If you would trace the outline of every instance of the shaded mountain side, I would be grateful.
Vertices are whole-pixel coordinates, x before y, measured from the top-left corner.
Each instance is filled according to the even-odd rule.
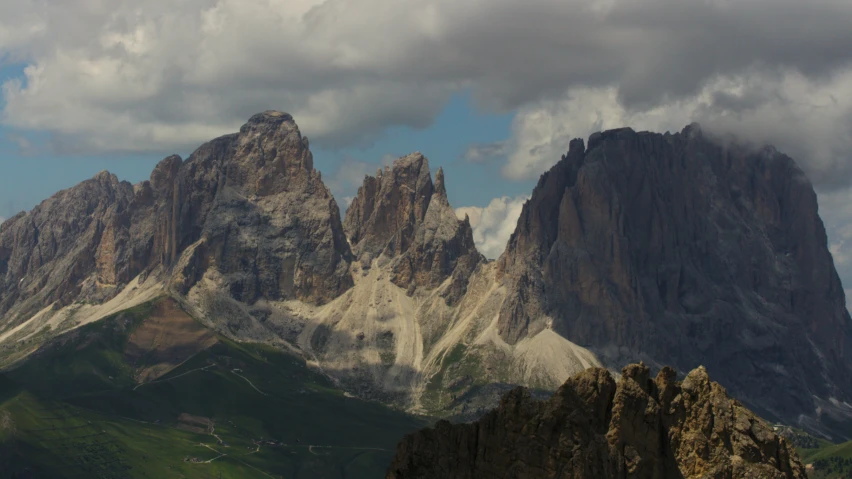
[[[213,142],[192,155],[174,181],[177,197],[172,204],[180,206],[165,221],[165,229],[175,231],[174,240],[178,248],[195,248],[175,265],[180,271],[174,277],[175,288],[185,294],[209,269],[214,270],[219,281],[232,297],[249,304],[259,299],[296,299],[312,303],[325,303],[352,286],[352,280],[348,270],[351,254],[343,231],[338,205],[314,168],[307,138],[302,137],[291,115],[279,112],[267,112],[253,116],[236,134],[224,138],[221,148]]]
[[[608,371],[600,368],[589,369],[571,378],[547,401],[534,401],[525,389],[518,388],[504,396],[498,408],[474,423],[452,425],[442,420],[435,427],[406,436],[398,447],[396,456],[386,475],[388,479],[437,478],[563,478],[582,479],[661,478],[804,479],[807,475],[793,447],[760,419],[727,394],[719,384],[710,381],[704,368],[694,370],[680,383],[671,368],[663,368],[654,380],[648,368],[640,364],[625,367],[617,384]]]
[[[835,425],[852,420],[852,408],[844,408],[852,399],[852,322],[846,308],[844,292],[827,247],[827,239],[812,186],[793,160],[769,147],[757,150],[715,140],[693,125],[676,134],[637,133],[628,128],[593,134],[586,149],[582,140],[572,140],[567,156],[541,177],[497,266],[510,292],[500,311],[499,335],[511,344],[548,327],[593,351],[609,367],[640,359],[658,368],[667,363],[686,370],[703,363],[732,393],[762,414],[792,424],[820,409]]]
[[[416,225],[425,218],[434,190],[428,161],[419,151],[393,161],[393,166],[378,171],[375,177],[366,176],[363,184],[347,210],[344,226],[346,232],[353,245],[354,252],[360,258],[366,258],[368,263],[387,249],[389,256],[395,256],[407,250],[412,241]],[[393,238],[393,244],[388,246]]]

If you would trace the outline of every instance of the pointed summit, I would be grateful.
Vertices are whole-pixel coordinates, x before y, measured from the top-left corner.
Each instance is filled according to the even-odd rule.
[[[452,277],[451,285],[440,293],[448,304],[454,304],[465,294],[470,276],[477,266],[484,261],[484,257],[477,251],[474,243],[472,229],[468,221],[459,220],[448,201],[443,170],[440,167],[436,173],[433,193],[423,222],[417,226],[411,246],[395,260],[392,266],[393,272],[392,281],[400,286],[405,287],[411,292],[420,288],[434,289],[443,283],[448,277]]]
[[[437,288],[462,265],[466,275],[459,269],[459,285],[454,283],[451,301],[463,295],[467,282],[467,276],[482,260],[474,245],[469,222],[458,221],[448,201],[443,170],[439,168],[432,183],[428,159],[418,151],[393,161],[393,167],[376,177],[367,176],[346,214],[344,226],[355,253],[364,265],[381,257],[392,260],[393,282],[411,292],[420,287]]]
[[[314,168],[308,140],[302,136],[291,115],[277,111],[267,111],[252,116],[241,128],[239,133],[222,137],[203,145],[181,165],[168,213],[169,223],[161,228],[168,236],[175,235],[166,242],[172,251],[181,251],[201,241],[192,251],[193,258],[182,258],[187,262],[186,269],[176,280],[178,290],[186,291],[205,274],[205,269],[213,269],[227,282],[232,298],[251,303],[258,299],[298,299],[312,303],[323,303],[335,297],[353,284],[348,269],[351,253],[343,232],[338,205]]]
[[[241,128],[237,135],[223,137],[208,144],[219,146],[220,150],[211,154],[228,154],[220,148],[230,148],[234,150],[225,166],[230,185],[238,186],[248,195],[268,196],[292,189],[298,189],[317,180],[320,174],[313,169],[313,160],[307,137],[303,137],[296,123],[290,114],[271,110],[254,115]],[[225,140],[228,144],[217,144],[217,140]]]
[[[445,186],[443,167],[439,167],[436,173],[435,178],[434,190],[435,195],[443,198],[447,198],[447,194]]]
[[[179,155],[172,155],[165,158],[158,163],[150,175],[150,185],[155,190],[160,191],[171,186],[183,162],[183,161]]]
[[[423,221],[434,189],[429,170],[428,160],[418,151],[395,160],[391,168],[385,170],[383,174],[373,177],[367,176],[347,212],[344,222],[344,228],[354,248],[354,253],[360,257],[364,255],[374,258],[384,251],[392,238],[396,238],[393,249],[387,253],[392,256],[408,247],[415,225]]]

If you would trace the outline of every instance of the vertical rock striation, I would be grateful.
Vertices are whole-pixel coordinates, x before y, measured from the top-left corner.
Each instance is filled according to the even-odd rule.
[[[834,268],[812,186],[792,160],[771,148],[756,150],[712,140],[693,124],[677,134],[637,133],[628,128],[593,134],[586,149],[581,140],[572,140],[568,154],[540,179],[499,262],[499,270],[511,291],[499,314],[499,334],[511,344],[548,326],[567,338],[594,351],[608,366],[639,358],[658,367],[668,362],[686,370],[702,363],[739,398],[766,416],[795,423],[800,414],[817,410],[814,397],[852,401],[852,327],[840,281]]]
[[[178,293],[185,293],[210,270],[232,298],[251,303],[258,299],[297,299],[311,303],[324,303],[340,295],[353,284],[349,269],[351,254],[340,219],[339,207],[314,168],[307,138],[302,137],[290,114],[269,111],[253,116],[237,133],[221,137],[201,146],[184,162],[177,155],[166,158],[156,166],[149,180],[133,186],[105,172],[48,199],[28,213],[22,213],[3,223],[0,233],[0,312],[8,329],[48,306],[62,307],[77,301],[100,303],[111,298],[138,275],[158,274],[170,277],[170,284]]]
[[[72,188],[60,192],[43,202],[28,213],[21,213],[3,223],[0,233],[0,312],[7,325],[14,326],[19,318],[28,317],[50,305],[64,306],[81,297],[100,302],[135,274],[131,263],[132,249],[129,238],[130,215],[128,209],[134,198],[132,185],[106,172],[102,172]]]
[[[438,168],[433,184],[427,159],[418,151],[395,161],[391,167],[377,173],[376,177],[367,176],[347,212],[344,222],[344,228],[362,265],[368,268],[374,259],[382,258],[391,261],[392,281],[412,293],[419,288],[434,289],[442,285],[447,278],[452,278],[450,286],[441,292],[448,303],[455,303],[465,294],[469,276],[484,259],[476,250],[469,220],[458,220],[447,198],[443,169]]]
[[[367,176],[347,212],[344,222],[344,228],[353,246],[354,253],[364,261],[375,259],[384,252],[390,257],[395,257],[408,249],[412,242],[417,225],[423,222],[433,194],[434,188],[427,160],[419,151],[393,161],[393,166],[377,173],[376,177]]]
[[[275,300],[297,299],[311,303],[324,303],[338,296],[353,284],[348,270],[351,254],[344,235],[338,205],[314,168],[307,138],[302,137],[292,117],[285,113],[269,111],[253,116],[236,134],[225,136],[204,145],[191,155],[176,174],[170,197],[163,202],[167,212],[157,229],[166,233],[155,239],[170,266],[174,264],[174,251],[184,252],[192,245],[193,251],[184,259],[174,280],[176,288],[184,293],[212,267],[221,276],[220,280],[234,299],[251,304],[260,297]]]

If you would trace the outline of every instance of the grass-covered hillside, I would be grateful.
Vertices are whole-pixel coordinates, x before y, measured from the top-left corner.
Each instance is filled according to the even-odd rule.
[[[267,346],[234,343],[203,328],[167,299],[139,307],[71,332],[48,344],[22,364],[0,377],[0,477],[145,478],[381,478],[392,456],[396,444],[404,434],[424,426],[426,422],[380,405],[343,396],[324,376],[308,369],[302,360]]]
[[[813,436],[802,430],[787,426],[775,425],[776,430],[794,445],[802,461],[806,466],[809,479],[845,479],[852,478],[852,442],[838,444]]]
[[[811,448],[802,448],[798,450],[804,464],[809,465],[808,470],[809,477],[812,479],[845,479],[852,478],[852,441],[839,444],[834,444],[826,442],[822,442],[819,447]]]

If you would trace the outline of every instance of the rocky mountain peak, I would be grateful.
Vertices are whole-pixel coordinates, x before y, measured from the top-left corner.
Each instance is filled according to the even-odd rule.
[[[257,127],[268,126],[274,128],[283,123],[289,123],[296,124],[293,118],[289,113],[273,110],[267,110],[253,115],[252,115],[246,123],[241,129],[241,133],[249,129]]]
[[[386,250],[392,238],[396,239],[392,248],[385,253],[389,256],[395,256],[405,250],[410,243],[416,225],[423,221],[433,193],[433,186],[428,160],[419,152],[415,152],[394,161],[392,166],[376,177],[367,176],[347,212],[344,221],[344,228],[353,245],[353,250],[358,257],[375,258]]]
[[[57,310],[77,300],[97,304],[112,298],[137,276],[154,273],[174,291],[186,295],[205,276],[232,297],[250,303],[258,299],[299,299],[316,304],[331,300],[353,284],[348,270],[351,253],[343,232],[338,206],[313,167],[308,143],[289,114],[269,111],[253,116],[237,133],[220,137],[199,147],[185,162],[177,154],[163,159],[153,170],[149,180],[134,186],[105,171],[50,198],[29,212],[13,218],[0,232],[0,311],[7,329],[52,304]]]
[[[443,169],[431,176],[428,159],[417,151],[366,177],[342,224],[338,206],[313,165],[309,144],[289,114],[268,111],[252,117],[239,131],[204,143],[185,160],[173,155],[159,162],[148,180],[133,186],[104,172],[0,224],[0,334],[15,343],[57,324],[74,327],[78,308],[91,320],[106,301],[166,292],[190,305],[222,330],[239,338],[293,341],[306,351],[314,350],[329,370],[354,371],[367,364],[371,374],[353,373],[359,385],[423,395],[425,408],[448,406],[465,415],[483,406],[459,391],[506,381],[550,388],[588,364],[619,365],[640,359],[655,369],[668,362],[685,371],[702,364],[736,396],[768,418],[818,431],[828,423],[827,435],[842,429],[852,404],[850,322],[810,184],[792,160],[769,148],[754,150],[728,142],[721,146],[690,126],[680,133],[660,135],[625,128],[597,133],[586,142],[573,140],[564,158],[541,177],[499,262],[491,267],[476,250],[469,219],[458,220],[449,202]],[[460,346],[466,364],[487,366],[474,377],[464,368],[443,370],[442,358]],[[457,387],[451,399],[430,396],[421,386],[442,370],[441,385]],[[641,367],[624,371],[649,396],[654,391]],[[672,371],[662,369],[653,387],[671,392]],[[397,355],[392,368],[387,353],[378,367],[369,342]],[[355,343],[365,355],[343,367]],[[707,382],[696,375],[677,391]],[[488,330],[487,344],[466,344]],[[370,276],[374,265],[382,270],[365,282],[351,275]],[[307,306],[327,303],[339,298],[329,309]],[[482,388],[490,401],[498,389]],[[401,287],[414,299],[396,295]],[[308,323],[334,325],[330,331]],[[498,336],[490,334],[495,316]]]
[[[482,477],[497,478],[524,477],[532,479],[569,477],[579,479],[635,478],[640,479],[727,477],[737,479],[757,478],[804,479],[807,475],[792,445],[736,400],[730,398],[724,388],[710,380],[704,368],[691,371],[682,383],[677,381],[673,370],[664,367],[654,380],[647,365],[635,364],[623,369],[621,380],[616,382],[605,368],[591,368],[571,378],[547,401],[535,401],[527,390],[518,388],[506,394],[497,408],[474,423],[453,425],[445,421],[438,422],[435,427],[409,435],[402,440],[386,477],[390,479],[449,477],[461,479]]]
[[[449,206],[445,184],[444,173],[442,167],[439,167],[435,175],[434,190],[433,197],[432,201],[439,201],[446,202]]]
[[[303,137],[291,115],[275,110],[253,115],[232,141],[233,154],[228,156],[228,160],[225,165],[228,184],[241,190],[248,195],[266,196],[289,190],[295,190],[307,188],[319,178],[319,173],[313,169],[313,160],[307,137]]]
[[[106,170],[102,170],[93,176],[90,181],[94,181],[98,182],[102,184],[115,184],[119,182],[117,176],[113,174]]]
[[[391,167],[373,177],[367,176],[347,212],[344,225],[354,251],[364,265],[369,265],[372,260],[382,257],[392,259],[393,281],[413,293],[418,287],[436,288],[459,269],[446,297],[451,302],[463,295],[469,274],[482,260],[474,245],[470,225],[457,219],[448,201],[443,170],[439,168],[433,183],[427,158],[418,151],[394,161]]]
[[[791,159],[779,153],[714,141],[692,124],[679,133],[662,135],[624,128],[593,134],[585,151],[581,140],[572,140],[568,153],[540,179],[498,264],[511,292],[501,309],[498,325],[502,337],[511,344],[549,327],[570,340],[590,348],[609,366],[640,358],[651,364],[673,363],[685,370],[704,363],[735,395],[767,417],[796,423],[800,414],[817,409],[814,397],[852,400],[852,384],[841,379],[852,375],[852,323],[846,310],[843,290],[829,254],[824,227],[818,216],[815,192]],[[766,397],[765,390],[788,392]]]
[[[106,171],[102,171],[93,177],[44,201],[29,212],[20,214],[6,222],[0,234],[0,315],[5,319],[5,325],[13,325],[52,304],[58,308],[69,304],[82,295],[93,301],[101,300],[115,289],[115,283],[125,278],[129,272],[121,264],[109,264],[108,259],[122,254],[124,242],[122,237],[112,235],[116,228],[127,224],[126,210],[133,198],[133,186]],[[103,287],[92,289],[97,280]],[[110,244],[101,246],[105,237]]]
[[[183,161],[179,155],[170,155],[159,162],[151,173],[149,180],[153,189],[160,191],[171,186],[179,171]]]
[[[299,299],[312,303],[321,303],[331,300],[353,284],[347,268],[351,254],[342,227],[338,205],[313,166],[309,143],[288,113],[267,111],[251,117],[237,134],[227,135],[202,145],[182,164],[174,181],[173,194],[163,200],[167,215],[159,230],[165,235],[159,241],[167,251],[192,251],[192,257],[185,256],[178,263],[182,271],[172,279],[172,286],[184,293],[210,271],[214,271],[217,279],[233,298],[250,304],[259,299]]]

